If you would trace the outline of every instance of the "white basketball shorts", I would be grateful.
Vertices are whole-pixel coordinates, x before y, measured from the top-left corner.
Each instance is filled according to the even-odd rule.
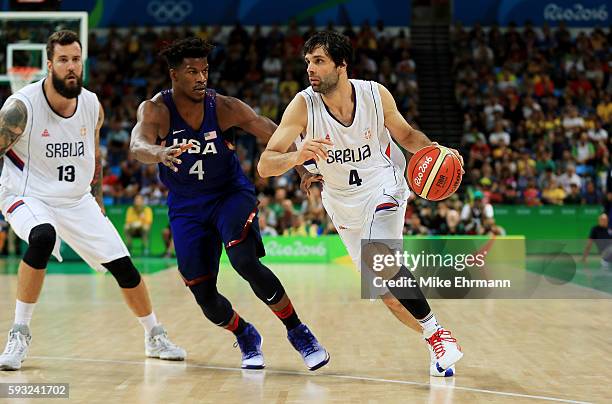
[[[67,202],[56,206],[51,206],[37,198],[0,193],[0,207],[4,216],[18,236],[23,240],[28,242],[30,231],[37,225],[48,223],[54,227],[58,236],[54,247],[53,254],[58,260],[62,261],[59,248],[62,240],[66,242],[88,265],[98,271],[105,272],[107,270],[101,265],[125,256],[129,256],[129,252],[117,231],[110,221],[103,213],[92,195],[88,194],[77,202],[71,203]]]
[[[401,201],[388,196],[382,196],[375,206],[372,212],[364,212],[367,216],[366,220],[363,226],[358,228],[346,228],[340,225],[335,225],[338,233],[346,247],[349,254],[358,269],[360,269],[361,255],[361,246],[362,240],[385,240],[389,248],[393,250],[401,250],[403,246],[403,235],[404,219],[407,206],[406,201]]]

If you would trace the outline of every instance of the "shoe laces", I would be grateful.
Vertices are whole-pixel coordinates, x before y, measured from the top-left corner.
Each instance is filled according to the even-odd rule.
[[[296,349],[301,352],[305,356],[307,356],[319,350],[316,343],[315,345],[315,339],[314,335],[310,332],[306,330],[300,330],[292,335],[292,341]]]
[[[452,337],[450,331],[440,328],[429,338],[428,337],[427,341],[432,348],[436,356],[436,359],[438,359],[445,354],[444,342],[456,343],[456,338]]]
[[[18,350],[22,349],[23,344],[20,337],[22,336],[22,334],[18,332],[12,331],[9,333],[9,337],[4,353],[7,354],[11,354]]]
[[[166,349],[175,349],[178,347],[170,341],[167,336],[167,332],[163,332],[152,337],[154,341],[162,347]]]
[[[236,343],[234,341],[233,347],[235,348],[239,346],[243,356],[243,359],[249,359],[255,356],[259,355],[257,347],[257,339],[255,333],[246,332],[237,337]]]

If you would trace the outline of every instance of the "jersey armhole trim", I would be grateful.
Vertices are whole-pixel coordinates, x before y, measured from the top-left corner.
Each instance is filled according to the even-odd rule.
[[[314,139],[314,102],[311,95],[307,92],[305,90],[304,95],[305,93],[308,97],[308,101],[310,102],[310,109],[309,113],[312,117],[309,123],[307,123],[307,129],[306,131],[308,132],[308,124],[310,124],[311,128],[312,139]],[[308,136],[308,133],[305,135]]]
[[[24,96],[23,98],[27,101],[30,107],[31,115],[29,118],[30,124],[29,130],[27,134],[28,138],[27,154],[26,159],[26,176],[23,187],[22,195],[25,196],[27,188],[29,178],[30,168],[29,170],[31,151],[31,136],[33,128],[34,123],[33,121],[34,109],[32,104],[28,98]],[[45,98],[46,101],[46,95]],[[44,86],[43,89],[44,91]],[[75,112],[76,114],[76,109]]]

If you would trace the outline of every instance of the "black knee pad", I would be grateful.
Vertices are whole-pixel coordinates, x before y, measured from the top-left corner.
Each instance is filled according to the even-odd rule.
[[[232,266],[239,274],[247,274],[256,268],[260,264],[260,260],[253,254],[251,252],[246,246],[239,244],[226,250],[227,255]]]
[[[255,237],[251,232],[243,242],[226,249],[227,254],[231,264],[236,271],[247,281],[258,298],[268,305],[275,304],[279,302],[285,294],[285,290],[277,277],[269,268],[262,264],[257,255],[257,246]]]
[[[250,274],[257,271],[262,265],[259,259],[256,235],[250,230],[245,239],[232,247],[226,248],[226,252],[232,266],[241,276],[248,280]]]
[[[52,252],[56,241],[56,232],[53,226],[48,223],[43,223],[45,224],[38,225],[31,229],[28,240],[28,248],[24,254],[23,261],[28,265],[36,269],[45,269],[46,267]]]
[[[140,274],[133,264],[131,260],[128,256],[126,256],[107,263],[102,264],[115,278],[120,287],[126,289],[130,289],[138,286],[141,280]]]
[[[222,295],[218,291],[216,287],[216,278],[213,278],[189,287],[195,298],[198,304],[201,308],[204,314],[210,321],[219,326],[224,326],[228,324],[232,317],[234,312],[230,302]]]

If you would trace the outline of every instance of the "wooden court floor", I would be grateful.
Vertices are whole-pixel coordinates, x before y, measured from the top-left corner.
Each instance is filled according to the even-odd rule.
[[[428,374],[428,355],[425,344],[416,333],[400,325],[380,302],[359,299],[359,277],[351,267],[324,265],[272,265],[273,269],[282,280],[302,320],[307,323],[331,353],[331,364],[316,372],[308,372],[298,355],[288,343],[283,326],[252,293],[245,282],[229,268],[222,268],[219,288],[244,318],[255,324],[264,337],[263,347],[267,368],[263,371],[241,371],[239,350],[233,347],[233,335],[208,323],[173,269],[146,276],[152,295],[156,312],[175,342],[188,350],[188,360],[182,363],[145,359],[142,329],[123,303],[112,277],[93,275],[48,275],[32,324],[33,339],[29,357],[19,372],[0,372],[0,382],[70,383],[70,401],[79,402],[169,403],[192,402],[221,403],[342,403],[346,402],[367,403],[582,402],[610,402],[608,358],[612,352],[612,300],[495,300],[431,301],[440,323],[454,332],[466,354],[457,367],[457,377],[449,379],[430,378]],[[15,275],[0,275],[0,332],[4,335],[12,323],[16,282]]]

